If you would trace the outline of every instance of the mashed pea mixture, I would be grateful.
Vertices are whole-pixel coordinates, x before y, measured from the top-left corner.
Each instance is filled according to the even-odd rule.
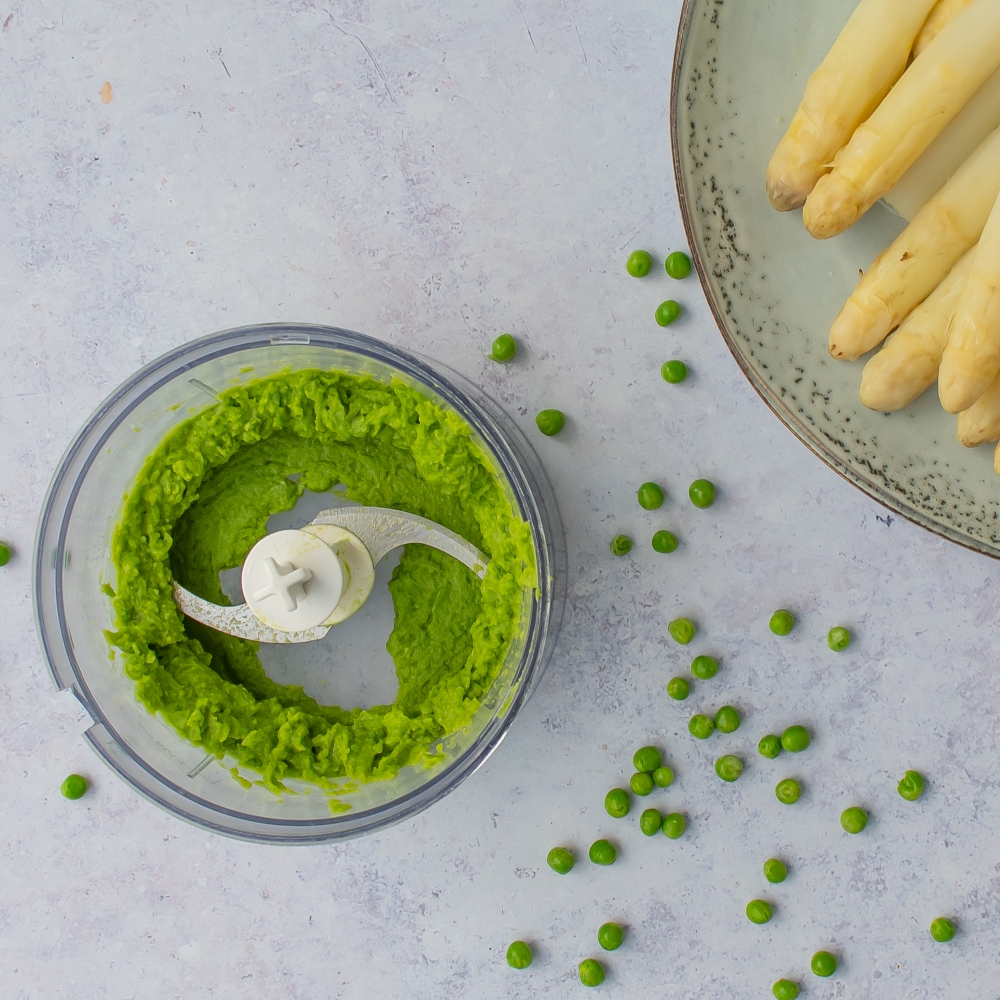
[[[224,392],[219,402],[172,430],[149,457],[127,497],[113,540],[115,630],[108,639],[120,652],[139,701],[196,746],[259,773],[266,788],[280,792],[286,779],[299,779],[331,789],[337,779],[390,780],[402,767],[431,758],[437,741],[468,724],[497,675],[510,642],[518,631],[522,587],[535,585],[535,563],[529,528],[514,512],[488,458],[472,439],[469,424],[405,385],[334,371],[307,370],[268,377]],[[423,545],[406,546],[389,585],[396,617],[387,648],[395,663],[399,689],[394,704],[364,709],[320,704],[297,686],[274,683],[262,669],[257,643],[223,634],[182,616],[171,596],[172,580],[216,604],[230,604],[220,587],[219,571],[241,565],[248,551],[265,533],[269,515],[292,508],[305,489],[322,492],[334,489],[352,501],[413,512],[446,526],[479,547],[491,559],[483,582],[455,559]]]

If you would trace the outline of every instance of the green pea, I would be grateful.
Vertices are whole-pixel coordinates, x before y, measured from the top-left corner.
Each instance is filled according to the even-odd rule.
[[[756,924],[764,924],[770,921],[773,915],[773,910],[771,904],[764,900],[756,899],[751,901],[747,904],[746,911],[747,916],[750,921]]]
[[[792,614],[788,611],[784,609],[779,609],[773,613],[769,621],[769,628],[775,635],[782,636],[788,635],[794,627],[795,620]]]
[[[633,756],[633,765],[636,771],[643,772],[643,771],[653,773],[662,763],[662,758],[659,750],[653,746],[644,746],[637,750]]]
[[[664,835],[670,839],[677,839],[681,837],[685,831],[686,827],[686,819],[681,813],[672,813],[664,817],[662,828]]]
[[[800,990],[798,983],[785,979],[780,979],[773,984],[772,991],[775,1000],[797,1000]]]
[[[610,550],[614,556],[622,556],[630,552],[633,544],[632,541],[628,536],[619,534],[614,537],[610,544]]]
[[[566,874],[570,872],[574,866],[575,862],[574,856],[568,849],[561,847],[555,847],[549,851],[546,860],[549,867],[558,874]]]
[[[664,788],[668,787],[675,781],[675,776],[673,770],[668,766],[662,765],[653,772],[654,783],[657,787]]]
[[[491,352],[488,356],[488,359],[502,363],[508,362],[514,358],[517,352],[517,345],[513,335],[506,333],[497,337],[493,342]]]
[[[651,544],[654,551],[666,554],[671,553],[677,549],[678,545],[678,541],[676,537],[672,532],[661,529],[654,533]]]
[[[634,794],[645,797],[650,794],[655,786],[651,774],[643,771],[633,774],[630,780],[630,786]]]
[[[733,706],[724,706],[717,711],[715,718],[715,726],[721,732],[728,734],[736,731],[740,725],[740,717],[738,712]]]
[[[652,510],[657,509],[663,504],[665,497],[664,491],[658,484],[651,482],[646,482],[640,486],[637,492],[637,497],[639,505],[646,510]]]
[[[693,675],[697,678],[703,680],[710,679],[716,675],[718,671],[718,661],[712,657],[705,655],[700,655],[693,660],[690,668]]]
[[[689,276],[692,270],[692,264],[688,255],[681,251],[675,251],[668,255],[665,261],[665,270],[670,277],[676,279],[683,279]]]
[[[668,622],[668,631],[672,638],[680,644],[685,645],[689,644],[695,636],[697,630],[695,625],[689,618],[678,618]]]
[[[596,987],[603,983],[605,978],[605,973],[601,963],[593,959],[587,959],[580,963],[579,970],[579,976],[582,984],[589,987]]]
[[[10,547],[4,543],[0,543],[0,567],[7,565],[10,560],[12,552]]]
[[[723,780],[727,782],[734,782],[740,777],[743,771],[744,767],[742,760],[734,755],[726,755],[719,758],[715,763],[715,770],[718,776]]]
[[[766,735],[759,740],[758,751],[760,755],[770,759],[776,758],[780,753],[782,748],[780,737],[773,735]]]
[[[642,277],[648,274],[651,269],[652,263],[652,258],[650,254],[643,250],[636,250],[631,253],[628,258],[626,264],[626,269],[629,275],[636,277]]]
[[[688,373],[687,365],[681,360],[673,359],[664,363],[661,368],[661,375],[664,380],[671,384],[679,384],[686,380]]]
[[[62,795],[68,799],[72,800],[76,800],[82,797],[88,789],[89,785],[87,779],[80,775],[76,774],[70,774],[62,783],[60,789]]]
[[[797,802],[801,795],[801,786],[796,780],[788,778],[781,781],[776,785],[775,792],[777,799],[784,804],[793,804]]]
[[[654,316],[656,323],[662,327],[666,327],[672,324],[681,315],[681,307],[675,300],[666,300],[659,305],[656,310]]]
[[[679,677],[675,677],[670,680],[666,686],[666,690],[669,696],[675,700],[684,700],[689,696],[690,690],[690,684],[685,678]]]
[[[612,922],[608,922],[601,925],[597,934],[599,946],[607,951],[613,951],[620,947],[623,942],[624,936],[623,929],[619,924]]]
[[[563,412],[557,409],[544,409],[537,414],[535,420],[538,428],[545,436],[553,436],[559,433],[565,426],[565,416]]]
[[[643,811],[640,817],[639,825],[642,833],[647,836],[652,836],[662,828],[663,818],[662,814],[654,808],[650,808]]]
[[[806,729],[799,725],[788,727],[781,735],[781,747],[787,751],[795,753],[803,751],[809,747],[811,739],[810,735]]]
[[[630,802],[628,794],[624,789],[618,788],[614,788],[607,793],[604,803],[607,813],[614,818],[622,818],[628,814],[630,807]]]
[[[787,877],[787,867],[780,859],[774,858],[766,860],[763,866],[763,873],[768,882],[775,884],[783,882]]]
[[[707,739],[711,734],[715,727],[715,723],[710,717],[700,714],[695,714],[690,720],[688,726],[689,732],[698,739]]]
[[[851,640],[851,633],[847,628],[838,626],[830,629],[827,639],[829,648],[834,651],[843,651],[849,647]]]
[[[617,857],[617,852],[614,846],[606,839],[599,839],[592,844],[589,850],[589,858],[593,863],[606,866],[613,864]]]
[[[956,931],[955,924],[949,919],[940,917],[931,922],[930,929],[930,933],[934,940],[941,943],[945,943],[950,941],[954,938]]]
[[[530,946],[526,943],[522,941],[514,941],[509,946],[506,953],[506,958],[509,966],[515,969],[522,969],[527,968],[531,964],[533,956]]]
[[[868,824],[868,816],[865,810],[860,807],[850,807],[843,812],[840,819],[841,824],[844,830],[850,834],[856,834],[862,832]]]
[[[912,770],[907,770],[898,784],[897,789],[899,795],[908,801],[914,801],[920,797],[924,789],[924,779],[921,774]]]
[[[705,509],[711,506],[715,500],[715,489],[714,484],[705,479],[700,479],[693,482],[689,488],[689,497],[694,505],[699,508]]]
[[[838,964],[836,957],[832,953],[825,951],[818,951],[813,956],[811,960],[811,968],[814,974],[821,977],[828,977],[832,975],[836,972]]]

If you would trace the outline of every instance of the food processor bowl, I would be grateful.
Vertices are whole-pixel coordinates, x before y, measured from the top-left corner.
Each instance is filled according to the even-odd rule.
[[[565,554],[562,527],[553,493],[538,458],[514,422],[479,387],[444,366],[356,333],[332,327],[278,324],[231,329],[185,344],[145,366],[112,393],[88,420],[66,452],[51,483],[40,516],[33,567],[34,608],[41,646],[58,687],[71,689],[94,722],[85,735],[104,762],[137,791],[176,816],[217,833],[253,841],[286,844],[322,843],[357,837],[400,822],[441,799],[489,757],[536,686],[554,647],[564,604]],[[530,527],[537,560],[538,589],[522,588],[521,629],[470,725],[435,744],[437,763],[404,767],[393,780],[346,784],[331,811],[330,795],[313,785],[292,781],[286,794],[276,795],[255,783],[246,789],[228,773],[235,761],[208,756],[136,700],[133,686],[103,632],[114,627],[113,608],[102,586],[115,583],[110,544],[124,500],[145,461],[171,429],[214,402],[218,392],[280,371],[333,368],[386,381],[396,377],[465,420],[492,462],[514,509]],[[264,667],[283,683],[302,683],[317,699],[352,707],[349,697],[365,697],[365,655],[388,657],[375,632],[392,628],[391,601],[386,591],[370,615],[339,635],[351,655],[334,668],[319,643],[301,644],[293,657],[261,648]],[[300,499],[315,509],[275,515],[268,531],[307,521],[331,496]],[[359,643],[374,648],[358,656]],[[351,627],[354,618],[330,631]]]

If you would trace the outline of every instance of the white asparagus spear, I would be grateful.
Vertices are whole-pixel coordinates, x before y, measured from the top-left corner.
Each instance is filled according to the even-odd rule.
[[[959,170],[918,213],[910,224],[874,262],[860,281],[832,325],[829,337],[829,350],[834,357],[852,361],[877,346],[910,311],[937,287],[958,259],[978,240],[1000,190],[1000,131],[998,127],[980,146]]]
[[[828,170],[831,161],[860,123],[866,120],[905,69],[910,50],[935,0],[861,0],[822,63],[808,79],[803,98],[768,165],[766,183],[769,200],[781,212],[800,207],[819,178]]]
[[[975,248],[967,252],[932,293],[905,318],[896,332],[889,337],[882,349],[867,362],[863,371],[859,396],[861,402],[868,408],[883,412],[890,412],[906,406],[934,383],[947,339],[950,323],[958,303],[963,285],[971,268]]]
[[[975,251],[971,270],[965,282],[950,328],[939,371],[939,397],[947,412],[956,413],[971,407],[986,390],[1000,370],[1000,198],[998,196]]]
[[[1000,64],[1000,0],[975,0],[951,20],[909,67],[871,116],[857,128],[849,142],[834,158],[832,171],[819,179],[805,203],[802,216],[807,229],[815,238],[828,238],[848,228],[890,189]]]
[[[918,56],[949,21],[971,2],[971,0],[938,0],[928,16],[913,46],[913,53],[914,57]]]
[[[957,426],[957,438],[965,447],[973,447],[1000,439],[1000,376],[997,376],[980,398],[969,408],[958,415]]]

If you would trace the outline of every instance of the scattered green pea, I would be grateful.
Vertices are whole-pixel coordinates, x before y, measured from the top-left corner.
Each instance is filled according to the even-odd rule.
[[[695,625],[689,618],[678,618],[668,622],[668,631],[672,638],[680,644],[685,645],[689,644],[695,636],[697,630]]]
[[[868,816],[865,810],[860,807],[851,807],[843,811],[840,820],[841,824],[844,830],[850,834],[856,834],[862,832],[867,825],[868,820]]]
[[[719,758],[715,763],[715,770],[718,776],[723,780],[727,782],[735,782],[741,775],[744,768],[743,761],[739,758],[733,755],[726,755]]]
[[[785,979],[780,979],[773,984],[772,991],[775,1000],[797,1000],[800,992],[800,988],[798,984],[792,981]]]
[[[700,714],[693,715],[689,721],[688,728],[690,733],[697,738],[702,739],[707,739],[711,734],[715,727],[715,723],[710,717]]]
[[[924,789],[924,779],[920,773],[912,770],[907,770],[898,784],[897,789],[899,795],[908,801],[914,801],[920,797]]]
[[[828,977],[832,975],[836,972],[838,964],[837,959],[832,953],[825,951],[818,951],[813,956],[811,960],[811,968],[814,974],[821,977]]]
[[[782,748],[780,737],[773,735],[766,735],[759,740],[758,751],[760,755],[770,759],[776,758],[780,753]]]
[[[637,497],[639,505],[646,510],[652,510],[657,509],[663,504],[665,497],[664,491],[658,484],[651,482],[646,482],[640,486],[637,492]]]
[[[718,661],[712,657],[705,655],[700,655],[693,660],[690,668],[693,675],[697,678],[703,680],[710,679],[716,675],[718,671]]]
[[[659,750],[653,746],[643,746],[634,753],[632,762],[636,771],[654,772],[662,763],[662,758]]]
[[[739,728],[741,720],[738,712],[733,706],[724,706],[717,711],[715,718],[715,726],[721,732],[728,734],[734,732]]]
[[[715,488],[713,483],[706,479],[700,479],[693,482],[689,488],[689,498],[694,505],[699,508],[705,509],[711,506],[715,500]]]
[[[530,946],[526,943],[522,941],[514,941],[509,946],[506,953],[506,957],[508,965],[515,969],[522,969],[527,968],[531,964],[533,956]]]
[[[845,650],[850,645],[851,639],[851,633],[847,628],[838,626],[830,629],[827,639],[828,645],[831,650],[839,652]]]
[[[513,335],[506,333],[497,337],[493,342],[491,352],[488,356],[488,359],[502,363],[508,362],[514,358],[517,352],[517,345]]]
[[[654,808],[650,808],[643,811],[640,817],[639,825],[642,833],[647,836],[653,836],[662,828],[663,818],[662,814]]]
[[[681,837],[685,831],[686,827],[686,819],[681,813],[673,813],[668,815],[664,818],[662,828],[664,835],[670,839],[677,839]]]
[[[633,544],[631,538],[625,535],[619,534],[614,537],[610,544],[610,550],[614,556],[622,556],[630,552]]]
[[[766,860],[763,866],[763,873],[768,882],[775,884],[783,882],[787,877],[787,867],[780,859],[774,858]]]
[[[670,680],[666,686],[666,690],[669,696],[675,700],[684,700],[689,696],[690,690],[690,684],[685,678],[679,677],[675,677]]]
[[[746,910],[746,914],[749,920],[756,924],[764,924],[770,921],[773,915],[773,908],[769,902],[758,899],[750,901],[747,905]]]
[[[679,384],[686,380],[688,373],[687,365],[681,360],[673,359],[664,363],[661,368],[661,375],[664,380],[671,384]]]
[[[930,932],[933,939],[938,942],[943,943],[950,942],[954,937],[956,932],[956,928],[953,922],[949,918],[940,917],[931,922],[930,928]]]
[[[784,804],[793,804],[797,802],[801,795],[801,786],[796,780],[788,778],[781,781],[776,785],[775,792],[777,799]]]
[[[89,785],[87,779],[80,775],[76,774],[70,774],[62,783],[60,789],[62,795],[68,799],[72,800],[76,800],[80,798],[87,792]]]
[[[631,253],[628,258],[626,264],[626,269],[629,275],[636,277],[642,277],[648,274],[651,269],[652,263],[652,258],[650,254],[643,250],[636,250]]]
[[[613,951],[620,947],[623,942],[624,934],[622,927],[618,924],[613,922],[608,922],[601,925],[598,931],[598,942],[601,948],[607,951]]]
[[[580,963],[579,970],[580,980],[583,985],[590,987],[594,987],[598,986],[604,982],[605,976],[604,968],[598,960],[591,959],[587,959]]]
[[[614,863],[617,857],[617,852],[615,847],[606,839],[599,839],[592,844],[589,850],[589,855],[590,859],[593,863],[606,866]]]
[[[549,867],[558,874],[566,874],[570,872],[574,866],[575,862],[574,856],[568,849],[561,847],[555,847],[549,851],[546,860]]]
[[[681,308],[679,304],[673,300],[666,300],[659,305],[656,310],[654,316],[656,323],[662,327],[666,327],[670,325],[680,316]]]
[[[791,613],[784,609],[779,609],[773,613],[769,621],[769,628],[772,633],[779,636],[785,636],[789,634],[793,628],[795,623],[795,619]]]
[[[630,807],[630,802],[628,794],[624,789],[618,788],[614,788],[607,793],[604,802],[607,813],[614,818],[622,818],[628,814]]]
[[[544,409],[537,414],[535,419],[537,427],[545,436],[553,436],[559,433],[565,427],[565,416],[563,412],[557,409]]]
[[[12,554],[11,549],[6,543],[0,543],[0,567],[7,565],[10,560]]]
[[[803,727],[799,725],[795,725],[787,728],[781,735],[781,745],[784,750],[795,753],[803,751],[810,745],[811,740],[809,732]]]
[[[657,787],[664,788],[668,787],[675,781],[675,776],[673,770],[668,766],[662,765],[653,772],[654,783]]]
[[[650,773],[644,771],[633,774],[630,780],[630,786],[634,794],[644,797],[650,794],[654,787],[653,777]]]
[[[655,532],[652,538],[651,544],[654,551],[666,554],[671,553],[677,549],[678,545],[678,541],[676,537],[672,532],[662,529]]]
[[[665,270],[670,277],[678,280],[686,278],[691,274],[692,268],[692,264],[688,255],[682,251],[675,251],[668,255],[665,261]]]

